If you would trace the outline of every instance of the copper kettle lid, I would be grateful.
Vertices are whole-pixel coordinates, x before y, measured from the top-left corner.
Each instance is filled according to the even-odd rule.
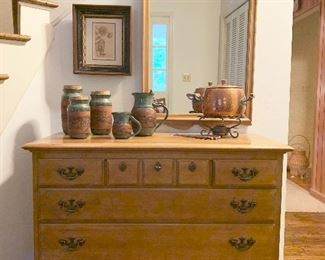
[[[222,89],[226,89],[230,88],[235,89],[233,88],[238,89],[243,89],[243,87],[235,85],[229,85],[227,84],[227,80],[223,79],[222,79],[220,84],[213,86],[212,80],[208,82],[209,87],[206,89],[216,89],[214,88]]]

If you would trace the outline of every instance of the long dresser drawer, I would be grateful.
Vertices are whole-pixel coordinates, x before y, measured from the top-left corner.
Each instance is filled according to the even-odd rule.
[[[98,159],[39,159],[37,164],[38,168],[38,184],[42,186],[43,185],[60,185],[58,186],[67,185],[104,185],[104,160]]]
[[[77,189],[73,190],[55,189],[41,189],[39,192],[39,219],[44,222],[49,221],[90,221],[128,222],[170,223],[174,222],[197,223],[209,223],[222,222],[226,223],[271,222],[275,220],[277,204],[274,203],[276,191],[271,189],[260,190],[256,189],[252,190],[248,189],[153,189],[141,189]]]
[[[232,224],[177,224],[139,224],[135,225],[129,224],[78,224],[40,224],[39,259],[47,260],[51,259],[70,260],[150,260],[229,260],[233,259],[268,260],[274,260],[277,254],[276,235],[275,225],[269,224],[240,225]]]

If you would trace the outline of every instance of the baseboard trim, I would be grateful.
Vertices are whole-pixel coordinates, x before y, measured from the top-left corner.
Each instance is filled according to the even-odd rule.
[[[311,187],[310,191],[309,191],[312,196],[324,203],[325,203],[325,194],[323,194],[312,188]]]

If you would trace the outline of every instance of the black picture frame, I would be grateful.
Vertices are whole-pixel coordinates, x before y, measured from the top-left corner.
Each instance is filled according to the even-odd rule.
[[[75,4],[72,6],[73,20],[73,71],[75,74],[120,75],[131,75],[131,43],[130,39],[131,35],[131,6],[103,5],[81,5]]]

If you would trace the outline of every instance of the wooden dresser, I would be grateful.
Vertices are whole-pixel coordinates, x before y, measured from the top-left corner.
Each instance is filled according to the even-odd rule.
[[[26,144],[23,148],[33,152],[34,182],[34,215],[35,259],[52,260],[56,259],[77,260],[198,260],[254,259],[259,260],[278,259],[282,166],[283,154],[291,148],[257,136],[242,135],[237,139],[201,140],[164,134],[156,134],[152,137],[137,137],[127,140],[116,140],[93,136],[85,140],[74,140],[57,135]]]

